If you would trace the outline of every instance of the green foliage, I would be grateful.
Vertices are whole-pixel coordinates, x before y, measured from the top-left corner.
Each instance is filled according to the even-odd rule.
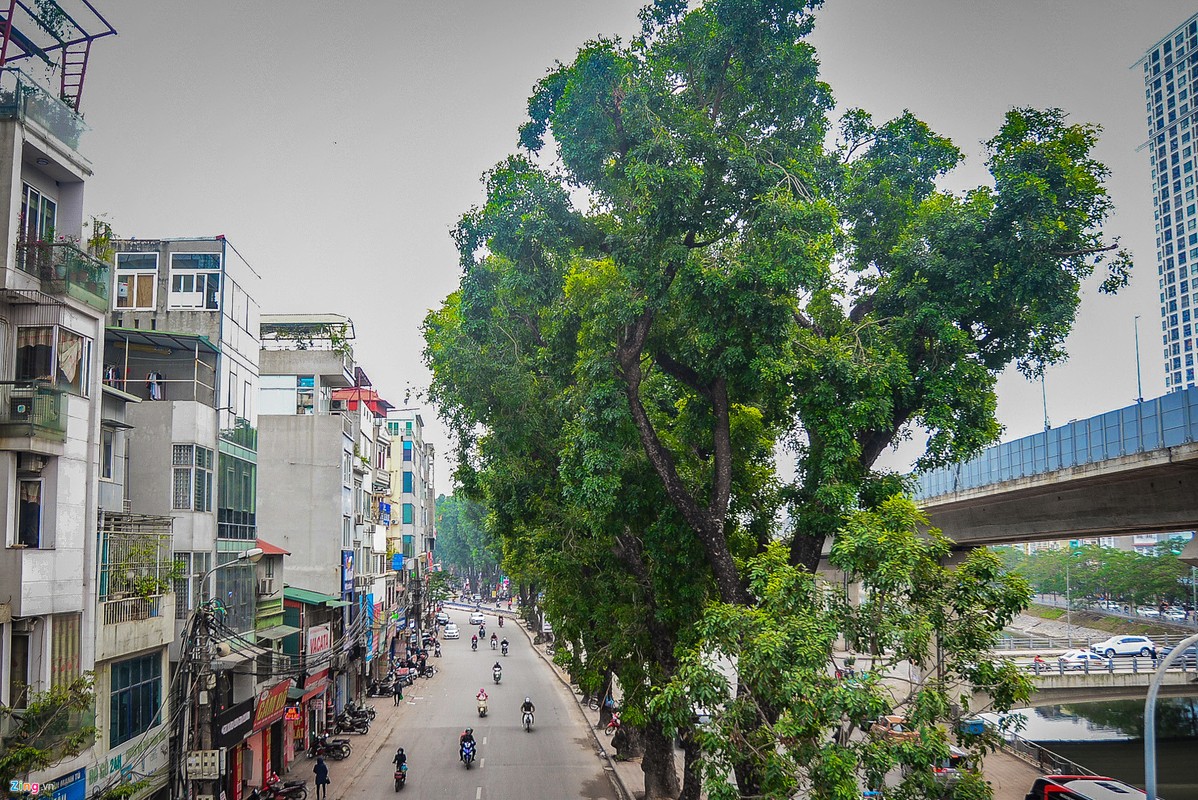
[[[436,500],[438,541],[436,550],[444,566],[473,579],[480,573],[492,573],[498,566],[498,544],[486,529],[486,508],[482,504],[463,497],[441,495]]]
[[[0,742],[0,779],[6,787],[13,779],[24,779],[32,772],[50,767],[62,760],[79,754],[95,743],[96,729],[88,720],[94,709],[94,694],[91,674],[74,679],[69,683],[30,696],[24,709],[0,705],[0,726],[9,731]]]
[[[454,593],[451,574],[444,571],[436,571],[429,573],[426,594],[427,599],[432,603],[441,603],[449,599]]]
[[[877,776],[893,758],[872,746],[858,758],[814,743],[769,759],[770,744],[828,727],[829,719],[804,699],[826,681],[828,637],[842,636],[873,658],[909,657],[921,665],[937,647],[946,671],[978,682],[1001,707],[1021,694],[1012,669],[974,657],[1027,593],[992,554],[971,555],[950,577],[938,566],[946,544],[919,539],[902,477],[875,469],[877,457],[919,425],[931,435],[919,466],[949,463],[974,453],[998,437],[994,378],[1011,363],[1032,375],[1062,357],[1083,282],[1105,263],[1107,290],[1126,282],[1128,259],[1103,243],[1101,227],[1110,211],[1105,167],[1091,157],[1098,129],[1069,123],[1061,110],[1012,109],[986,148],[991,183],[960,194],[936,188],[962,158],[956,146],[909,113],[879,124],[860,110],[845,114],[837,143],[827,146],[833,100],[808,42],[815,0],[659,0],[643,10],[643,34],[631,43],[597,38],[536,85],[519,141],[533,156],[510,156],[485,175],[485,202],[464,215],[454,233],[462,269],[461,287],[424,324],[432,397],[457,440],[459,490],[487,504],[486,530],[502,542],[504,569],[526,587],[537,587],[564,643],[558,654],[585,684],[614,669],[627,693],[627,718],[653,735],[686,723],[680,690],[725,696],[715,737],[701,740],[713,798],[734,791],[721,783],[731,765],[741,795],[783,797],[817,765],[819,782],[847,792],[851,775]],[[812,579],[827,537],[838,534],[838,564],[870,589],[860,612],[829,604]],[[695,659],[712,648],[738,654],[736,698]],[[940,676],[936,688],[916,693],[912,713],[929,727],[952,714]],[[774,462],[780,447],[789,447],[796,461],[793,481]],[[760,653],[720,636],[720,623],[753,640]],[[964,781],[961,796],[984,795],[982,783]],[[794,596],[785,600],[769,591],[775,578]],[[781,637],[798,632],[806,637],[798,651]]]
[[[1078,548],[1056,549],[1041,549],[1019,559],[1008,558],[1007,568],[1022,574],[1038,593],[1064,595],[1068,592],[1080,605],[1088,598],[1112,599],[1134,606],[1143,602],[1184,603],[1191,599],[1190,568],[1177,557],[1185,540],[1172,539],[1158,545],[1151,554],[1090,544]]]

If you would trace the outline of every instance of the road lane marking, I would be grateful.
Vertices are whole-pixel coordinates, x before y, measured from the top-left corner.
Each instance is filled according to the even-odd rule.
[[[479,768],[481,769],[485,767],[485,757],[481,759],[480,758],[480,763]]]
[[[483,746],[487,744],[487,738],[488,737],[484,736],[482,742]]]
[[[481,796],[482,788],[481,786],[478,786],[476,790],[476,800],[481,800]]]

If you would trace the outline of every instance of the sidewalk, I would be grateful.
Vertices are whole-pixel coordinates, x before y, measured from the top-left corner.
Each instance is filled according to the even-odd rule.
[[[416,702],[410,698],[410,694],[420,694],[428,683],[439,681],[440,673],[429,679],[420,679],[412,686],[405,688],[405,700],[395,707],[392,697],[364,698],[363,702],[375,707],[376,717],[371,725],[369,733],[363,735],[339,734],[332,738],[347,738],[353,751],[349,758],[341,761],[326,758],[325,762],[329,769],[328,800],[359,799],[361,792],[348,793],[352,786],[384,747],[389,748],[385,760],[390,760],[390,743],[396,740],[401,720],[414,713]],[[317,760],[307,758],[306,754],[301,754],[291,765],[283,777],[287,779],[302,779],[308,782],[310,800],[315,799],[315,787],[313,769]]]

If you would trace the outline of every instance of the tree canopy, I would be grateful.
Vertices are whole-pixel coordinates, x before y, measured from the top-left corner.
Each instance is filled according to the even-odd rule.
[[[518,140],[525,153],[507,158],[485,176],[486,202],[464,215],[454,232],[462,269],[461,288],[425,320],[426,357],[434,375],[432,395],[457,438],[461,491],[486,500],[508,572],[540,587],[565,628],[570,655],[593,674],[614,668],[633,689],[632,719],[663,735],[680,728],[689,744],[682,796],[697,796],[696,774],[705,774],[711,795],[787,797],[803,784],[820,796],[848,798],[895,751],[873,740],[864,748],[849,733],[828,746],[826,731],[858,728],[861,713],[904,707],[929,730],[960,712],[959,680],[986,687],[998,705],[1014,700],[1027,686],[986,657],[991,638],[1027,599],[1027,585],[997,568],[993,554],[972,553],[951,576],[937,566],[949,551],[906,499],[903,477],[875,468],[879,455],[919,427],[930,433],[920,467],[955,462],[997,439],[995,375],[1010,364],[1032,375],[1060,358],[1078,307],[1082,282],[1103,265],[1103,290],[1114,291],[1128,280],[1129,259],[1103,238],[1106,168],[1090,155],[1100,131],[1055,109],[1009,109],[986,148],[991,183],[959,194],[939,187],[963,155],[910,112],[880,124],[858,109],[832,120],[833,98],[807,40],[819,2],[796,0],[657,0],[642,11],[643,33],[631,42],[597,38],[536,84]],[[918,689],[896,698],[881,678],[864,691],[867,708],[811,702],[833,664],[838,639],[890,671],[899,652],[919,671]],[[813,580],[828,538],[837,536],[828,566],[881,594],[851,611],[843,588]],[[691,730],[685,697],[702,696],[717,712],[716,739]],[[726,656],[736,679],[721,681],[709,670],[713,653]],[[795,458],[793,479],[775,461],[783,448]],[[662,778],[647,796],[670,797],[675,787]],[[968,781],[956,793],[986,792]]]

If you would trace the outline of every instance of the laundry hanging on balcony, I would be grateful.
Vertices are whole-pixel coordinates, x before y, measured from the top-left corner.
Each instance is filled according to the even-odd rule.
[[[156,371],[152,371],[147,374],[146,383],[147,396],[149,400],[164,400],[164,380],[162,374]]]

